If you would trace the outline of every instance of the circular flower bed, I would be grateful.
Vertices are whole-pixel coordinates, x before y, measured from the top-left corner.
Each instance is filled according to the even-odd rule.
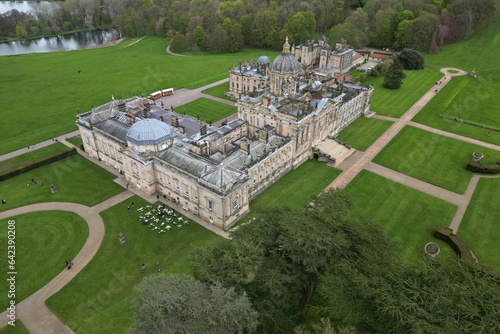
[[[136,209],[139,213],[139,220],[142,224],[147,226],[153,231],[159,234],[164,233],[174,228],[181,229],[185,226],[189,225],[189,220],[179,215],[173,210],[163,205],[159,205],[155,207],[151,205],[147,205],[147,206]]]

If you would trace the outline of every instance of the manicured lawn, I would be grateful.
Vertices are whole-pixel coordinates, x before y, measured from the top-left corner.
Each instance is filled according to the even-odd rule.
[[[256,216],[256,210],[266,208],[283,206],[296,207],[301,207],[305,206],[311,202],[313,196],[320,194],[341,172],[341,170],[328,166],[326,163],[311,159],[302,164],[299,168],[291,171],[250,202],[250,207],[251,213],[241,220],[245,222]]]
[[[360,117],[340,133],[337,138],[341,141],[346,143],[359,151],[364,151],[374,143],[393,123],[390,121],[372,118]]]
[[[177,274],[192,274],[192,268],[188,260],[190,252],[193,248],[206,246],[217,239],[216,235],[193,222],[179,230],[175,228],[163,234],[158,234],[139,222],[139,214],[135,209],[128,213],[127,208],[134,201],[136,209],[149,203],[136,196],[101,213],[105,224],[106,234],[96,255],[91,261],[69,284],[48,300],[49,307],[71,328],[78,333],[126,333],[132,324],[133,311],[131,302],[135,296],[134,288],[146,275]],[[124,236],[127,242],[121,246],[118,240],[120,231]],[[144,262],[147,271],[141,274],[141,266]],[[160,260],[160,266],[156,265],[156,260]]]
[[[454,216],[457,206],[400,184],[363,169],[345,188],[345,192],[351,196],[353,204],[352,217],[364,216],[372,219],[381,225],[389,238],[399,243],[403,260],[409,264],[414,264],[425,256],[423,249],[428,242],[436,242],[441,249],[439,257],[449,257],[455,254],[449,245],[433,236],[435,228],[439,225],[448,226]]]
[[[370,109],[381,115],[393,117],[400,117],[415,103],[440,79],[444,76],[437,68],[426,67],[422,70],[409,71],[405,71],[406,76],[400,89],[394,90],[388,89],[383,87],[384,76],[374,77],[369,77],[362,82],[369,85],[374,84],[374,91],[372,96]]]
[[[434,127],[491,143],[500,144],[500,134],[492,132],[490,137],[486,136],[487,130],[469,125],[456,123],[438,117],[438,115],[445,115],[453,117],[457,117],[494,128],[500,129],[500,116],[498,112],[498,106],[500,102],[500,65],[498,61],[498,55],[500,51],[500,21],[498,18],[493,21],[464,40],[453,44],[445,45],[438,54],[425,54],[426,65],[438,68],[443,67],[456,67],[469,72],[474,69],[478,77],[476,79],[469,77],[455,77],[417,116],[414,121]]]
[[[71,137],[65,140],[76,146],[81,149],[83,142],[81,137]]]
[[[227,82],[207,89],[202,91],[202,93],[204,93],[210,95],[228,100],[231,100],[231,98],[223,94],[227,91],[229,90],[229,82]]]
[[[65,269],[65,262],[73,259],[83,246],[88,236],[88,230],[87,223],[79,216],[71,212],[57,211],[45,211],[24,214],[1,220],[0,241],[3,245],[2,249],[1,266],[7,269],[7,233],[8,221],[15,220],[16,271],[16,302],[19,303],[42,287]],[[4,310],[9,306],[8,290],[8,284],[0,284],[0,304]]]
[[[233,113],[237,112],[237,108],[232,106],[227,105],[207,98],[201,98],[196,100],[180,106],[176,107],[175,111],[181,114],[185,111],[189,116],[195,117],[200,116],[200,120],[207,122],[211,121],[214,122],[225,118]]]
[[[0,101],[0,131],[2,144],[0,155],[25,146],[29,143],[35,143],[76,130],[75,121],[77,109],[83,112],[89,111],[92,104],[96,106],[106,103],[114,96],[131,97],[133,92],[146,94],[165,88],[196,88],[227,77],[229,66],[236,63],[240,59],[258,58],[264,52],[257,49],[244,49],[237,53],[217,54],[182,57],[168,55],[165,51],[167,44],[165,38],[149,36],[138,43],[126,48],[121,44],[109,47],[75,51],[29,54],[12,57],[0,57],[0,85],[2,89]],[[279,53],[275,51],[263,51],[272,59]],[[25,96],[24,92],[29,92],[29,98]],[[81,74],[76,73],[77,68],[81,70]]]
[[[473,174],[465,169],[473,152],[478,151],[482,152],[485,156],[483,163],[493,163],[499,158],[500,152],[432,133],[408,125],[372,160],[376,163],[413,177],[463,195]]]
[[[29,332],[19,319],[16,319],[15,324],[15,326],[7,326],[2,329],[0,329],[0,334],[29,334]]]
[[[500,179],[493,179],[481,178],[478,183],[458,230],[457,234],[472,250],[481,264],[491,267],[496,270],[500,270],[500,224],[500,207],[497,202],[500,197]]]
[[[454,118],[460,118],[465,121],[486,126],[491,128],[500,129],[500,114],[498,111],[498,105],[500,101],[498,93],[500,89],[500,72],[491,76],[474,78],[467,76],[455,77],[414,117],[413,121],[446,131],[477,139],[483,141],[500,145],[500,132],[492,131],[489,137],[487,135],[489,130],[467,124],[458,122],[440,117],[442,115]]]
[[[64,151],[68,150],[68,147],[61,143],[57,143],[38,149],[32,151],[0,162],[0,175],[5,173],[21,167],[25,166],[42,159]]]
[[[112,181],[116,176],[97,166],[80,155],[76,155],[42,167],[24,174],[9,179],[0,183],[0,194],[6,200],[6,204],[0,206],[0,211],[3,211],[22,206],[35,203],[48,202],[71,202],[80,203],[85,205],[92,206],[123,191],[122,187]],[[54,195],[51,193],[50,184],[54,184],[57,191]],[[38,183],[32,184],[31,177]],[[26,184],[30,184],[29,188]]]

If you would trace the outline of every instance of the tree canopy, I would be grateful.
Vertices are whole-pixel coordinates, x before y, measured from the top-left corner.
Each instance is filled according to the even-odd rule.
[[[404,72],[403,73],[403,68],[400,61],[396,58],[391,58],[390,63],[385,73],[383,85],[385,88],[394,89],[399,89],[403,83],[402,81],[406,76]]]
[[[156,333],[160,334],[167,333],[198,333],[217,334],[255,332],[258,324],[258,313],[253,309],[245,292],[241,293],[236,292],[234,288],[226,288],[218,284],[210,286],[189,277],[178,275],[167,275],[165,276],[150,276],[143,280],[136,288],[139,293],[134,302],[135,312],[134,325],[130,333]]]
[[[403,68],[403,69],[408,70],[416,70],[423,69],[424,67],[425,60],[424,59],[418,51],[406,48],[401,51],[397,58],[400,61]]]

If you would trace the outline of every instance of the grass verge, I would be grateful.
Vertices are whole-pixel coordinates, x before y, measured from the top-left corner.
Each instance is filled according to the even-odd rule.
[[[337,138],[341,141],[346,143],[359,151],[364,151],[374,143],[394,122],[390,121],[372,118],[360,117],[340,133]]]

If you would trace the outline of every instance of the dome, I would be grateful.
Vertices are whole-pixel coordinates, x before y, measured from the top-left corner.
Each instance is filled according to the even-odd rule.
[[[281,55],[277,56],[273,62],[271,67],[272,71],[283,73],[288,72],[298,72],[300,69],[300,64],[294,56],[289,53],[287,53],[283,52]]]
[[[294,56],[290,54],[290,46],[288,42],[288,36],[284,45],[283,46],[283,50],[282,54],[276,57],[272,64],[271,68],[273,72],[278,72],[282,73],[291,72],[296,73],[300,71],[300,64]]]
[[[132,125],[127,132],[126,139],[134,144],[139,145],[153,145],[158,144],[166,140],[171,138],[172,132],[171,126],[167,124],[156,119],[145,119],[137,122]]]
[[[257,64],[269,64],[270,62],[269,58],[267,56],[263,55],[257,60]]]

